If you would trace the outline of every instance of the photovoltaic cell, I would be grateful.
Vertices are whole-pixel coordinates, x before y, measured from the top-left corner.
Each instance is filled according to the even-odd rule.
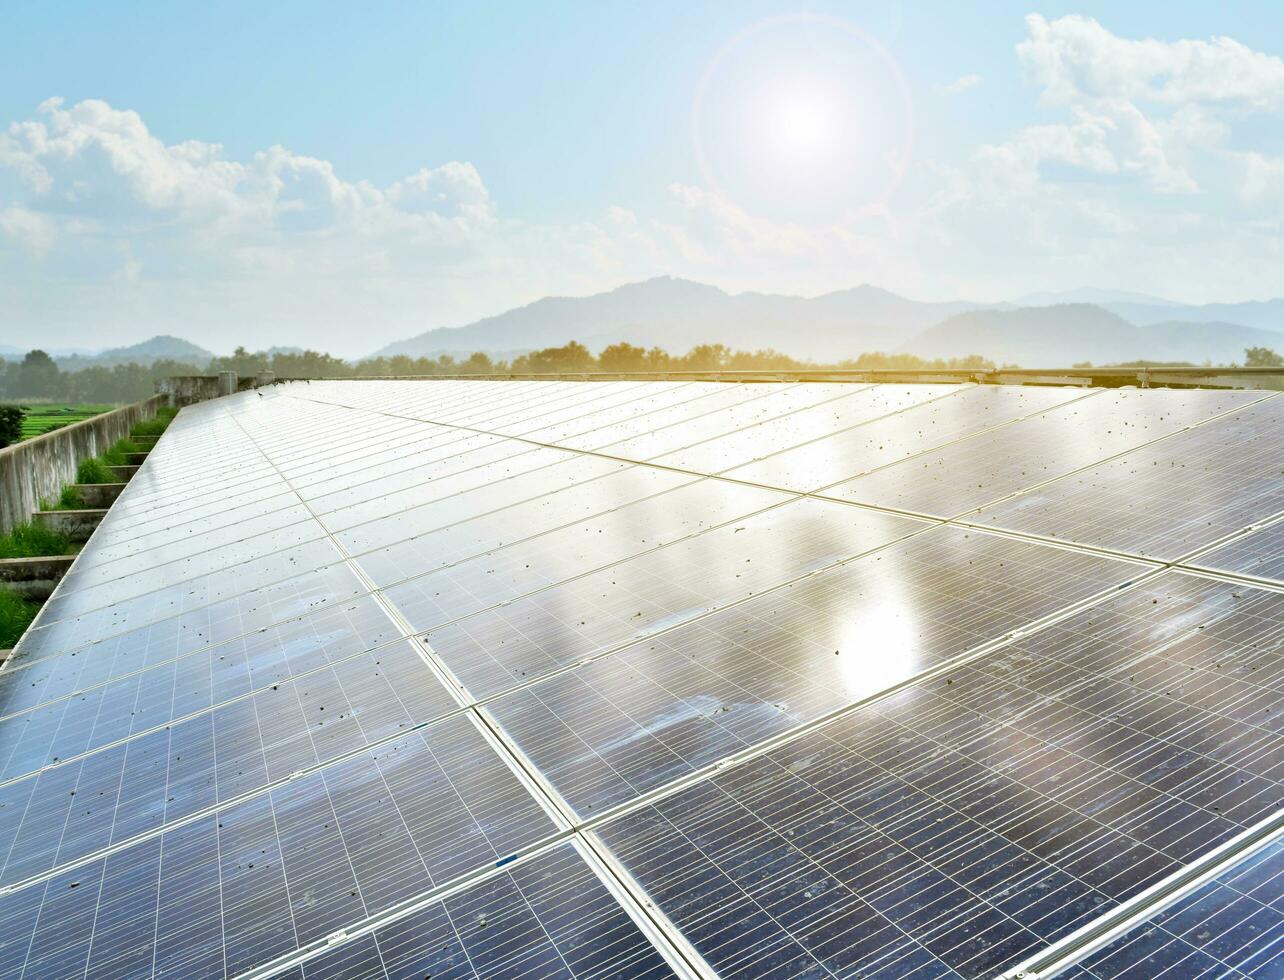
[[[105,642],[78,654],[46,659],[24,670],[0,672],[0,719],[45,703],[85,693],[95,688],[130,682],[164,671],[177,690],[199,684],[212,693],[219,690],[233,696],[369,650],[402,633],[374,596],[360,596],[349,601],[328,604],[311,613],[235,637],[224,643],[170,657],[148,657],[145,638],[128,633],[115,644]]]
[[[549,587],[545,577],[534,578],[524,549],[516,548],[443,572],[449,582],[433,586],[438,618],[452,624],[428,630],[425,638],[439,658],[479,698],[534,681],[542,675],[692,619],[933,526],[816,500],[797,500],[693,536],[660,550]],[[461,619],[482,591],[480,581],[493,605]]]
[[[673,976],[672,971],[570,845],[565,846],[480,884],[305,964],[301,974],[309,980],[356,980],[362,978],[628,977],[643,980]]]
[[[1197,558],[1193,563],[1205,568],[1227,571],[1284,582],[1284,522],[1280,522],[1250,533]]]
[[[940,449],[934,450],[827,490],[826,494],[861,502],[947,517],[953,517],[1008,495],[1133,448],[1263,397],[1261,392],[1161,391],[1104,391]]]
[[[1284,399],[1274,395],[1237,412],[980,511],[973,519],[993,525],[1171,560],[1284,510],[1284,480],[1280,480],[1279,430],[1284,421]]]
[[[1127,579],[1131,567],[1083,554],[1070,554],[1000,538],[983,538],[944,526],[710,616],[494,702],[486,708],[579,813],[586,817],[943,663],[951,657]]]
[[[650,894],[725,976],[772,976],[811,970],[845,975],[987,977],[1059,939],[1280,806],[1284,744],[1272,731],[1229,720],[1234,708],[1256,717],[1243,696],[1194,681],[1173,700],[1171,667],[1215,671],[1237,645],[1253,657],[1252,623],[1284,624],[1284,595],[1265,592],[1237,601],[1226,585],[1171,575],[1161,584],[1125,595],[980,660],[863,708],[776,751],[604,825],[600,832]],[[1183,630],[1170,620],[1197,610],[1204,615]]]
[[[832,403],[846,394],[843,389],[827,385],[802,385],[780,388],[768,385],[764,388],[762,396],[739,404],[599,447],[599,451],[634,460],[645,460],[752,426],[766,424],[799,410]]]
[[[392,545],[360,553],[357,560],[364,572],[379,586],[388,586],[422,573],[549,531],[594,520],[608,521],[613,513],[623,513],[627,506],[688,485],[688,492],[669,495],[664,503],[677,509],[684,501],[712,502],[714,496],[730,497],[735,491],[698,483],[698,478],[645,468],[631,467],[603,479],[517,504],[471,520],[438,527]]]
[[[368,591],[362,580],[333,553],[335,561],[270,586],[204,605],[195,602],[190,609],[130,610],[130,615],[119,615],[112,610],[47,625],[39,624],[25,635],[8,666],[11,670],[32,666],[35,661],[61,655],[92,658],[97,662],[109,656],[113,662],[107,671],[95,666],[99,676],[115,676],[202,649],[305,614],[333,602],[342,602]],[[0,673],[0,688],[8,685],[7,671]]]
[[[592,513],[594,506],[609,507],[615,502],[610,496],[617,484],[641,482],[655,472],[635,473],[627,463],[579,456],[550,467],[504,479],[494,479],[465,492],[427,501],[421,504],[389,512],[386,516],[357,523],[335,532],[336,539],[350,554],[359,554],[474,520],[484,519],[488,523],[500,524],[510,516],[504,510],[530,504],[512,519],[532,529],[536,527],[535,518],[526,516],[526,511],[559,512],[558,507],[574,498],[583,502],[585,516]],[[342,513],[331,513],[322,520],[326,526],[334,530],[344,519]],[[677,484],[678,479],[663,473],[660,487]],[[649,485],[643,492],[655,492]],[[593,497],[603,500],[598,505]]]
[[[150,731],[182,722],[201,727],[193,716],[211,712],[214,730],[198,744],[215,759],[217,778],[234,771],[239,789],[256,779],[280,777],[452,711],[456,703],[407,642],[323,666],[289,680],[265,685],[236,699],[217,701],[209,687],[210,681],[193,680],[187,689],[176,685],[165,667],[0,720],[0,779],[12,779]],[[213,754],[216,741],[221,755]]]
[[[247,801],[144,840],[111,855],[0,898],[6,928],[0,936],[0,976],[53,976],[155,973],[174,976],[229,975],[323,937],[341,927],[536,843],[555,827],[467,720],[457,719],[303,777]]]
[[[1284,844],[1277,841],[1102,949],[1079,964],[1078,975],[1106,980],[1175,976],[1194,978],[1229,977],[1269,978],[1284,975]]]
[[[892,414],[877,412],[842,431],[827,435],[823,427],[809,440],[724,471],[726,475],[738,479],[801,491],[813,491],[922,451],[1054,405],[1083,397],[1083,392],[1060,389],[1033,389],[1000,387],[914,389],[909,406]]]

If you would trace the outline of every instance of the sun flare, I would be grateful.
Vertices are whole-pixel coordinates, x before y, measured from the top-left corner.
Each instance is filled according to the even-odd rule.
[[[778,86],[766,96],[762,115],[765,141],[772,152],[795,162],[808,162],[832,151],[844,127],[840,107],[835,99],[820,86],[813,83],[789,83]]]
[[[720,196],[751,213],[793,223],[819,224],[887,199],[897,188],[913,151],[913,110],[908,87],[894,58],[883,46],[850,23],[826,15],[800,14],[766,18],[735,35],[718,50],[696,88],[692,112],[693,147],[704,179]]]

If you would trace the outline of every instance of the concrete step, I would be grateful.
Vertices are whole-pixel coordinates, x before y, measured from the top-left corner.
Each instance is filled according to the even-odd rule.
[[[147,459],[148,452],[140,452],[136,453],[128,453],[124,454],[128,465],[139,466]]]
[[[105,508],[86,509],[35,511],[32,519],[53,531],[63,534],[74,543],[82,543],[88,540],[109,511]]]
[[[124,465],[122,466],[112,466],[108,467],[114,474],[118,480],[127,481],[139,470],[139,465]]]
[[[28,599],[42,601],[49,598],[57,584],[64,576],[74,560],[75,555],[0,559],[0,584]]]
[[[9,657],[12,653],[12,649],[5,649],[0,651],[0,664],[3,664]]]
[[[120,483],[89,484],[72,484],[73,488],[77,491],[81,501],[89,508],[108,508],[113,504],[127,484],[121,481]]]

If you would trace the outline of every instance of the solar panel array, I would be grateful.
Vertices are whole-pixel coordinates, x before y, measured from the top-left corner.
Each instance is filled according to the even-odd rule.
[[[1050,960],[1082,977],[1284,975],[1284,659],[1284,397],[1264,392],[799,383],[404,381],[293,382],[184,409],[106,518],[0,676],[0,977],[991,977]],[[1106,941],[1073,952],[1076,938],[1114,923]]]

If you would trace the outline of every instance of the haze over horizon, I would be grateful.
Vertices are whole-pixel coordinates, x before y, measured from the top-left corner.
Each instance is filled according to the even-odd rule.
[[[1284,215],[1284,12],[1265,4],[1224,10],[1085,3],[1056,11],[1002,2],[981,14],[947,5],[825,3],[804,13],[787,4],[754,2],[653,7],[388,5],[367,13],[337,4],[222,5],[217,11],[143,4],[126,12],[73,4],[24,5],[0,12],[9,50],[0,77],[0,346],[104,349],[170,333],[207,347],[299,345],[357,357],[437,327],[459,326],[550,296],[586,296],[658,275],[692,279],[731,291],[814,296],[867,283],[919,301],[1006,302],[1082,289],[1139,294],[1188,305],[1284,296],[1280,230]]]

